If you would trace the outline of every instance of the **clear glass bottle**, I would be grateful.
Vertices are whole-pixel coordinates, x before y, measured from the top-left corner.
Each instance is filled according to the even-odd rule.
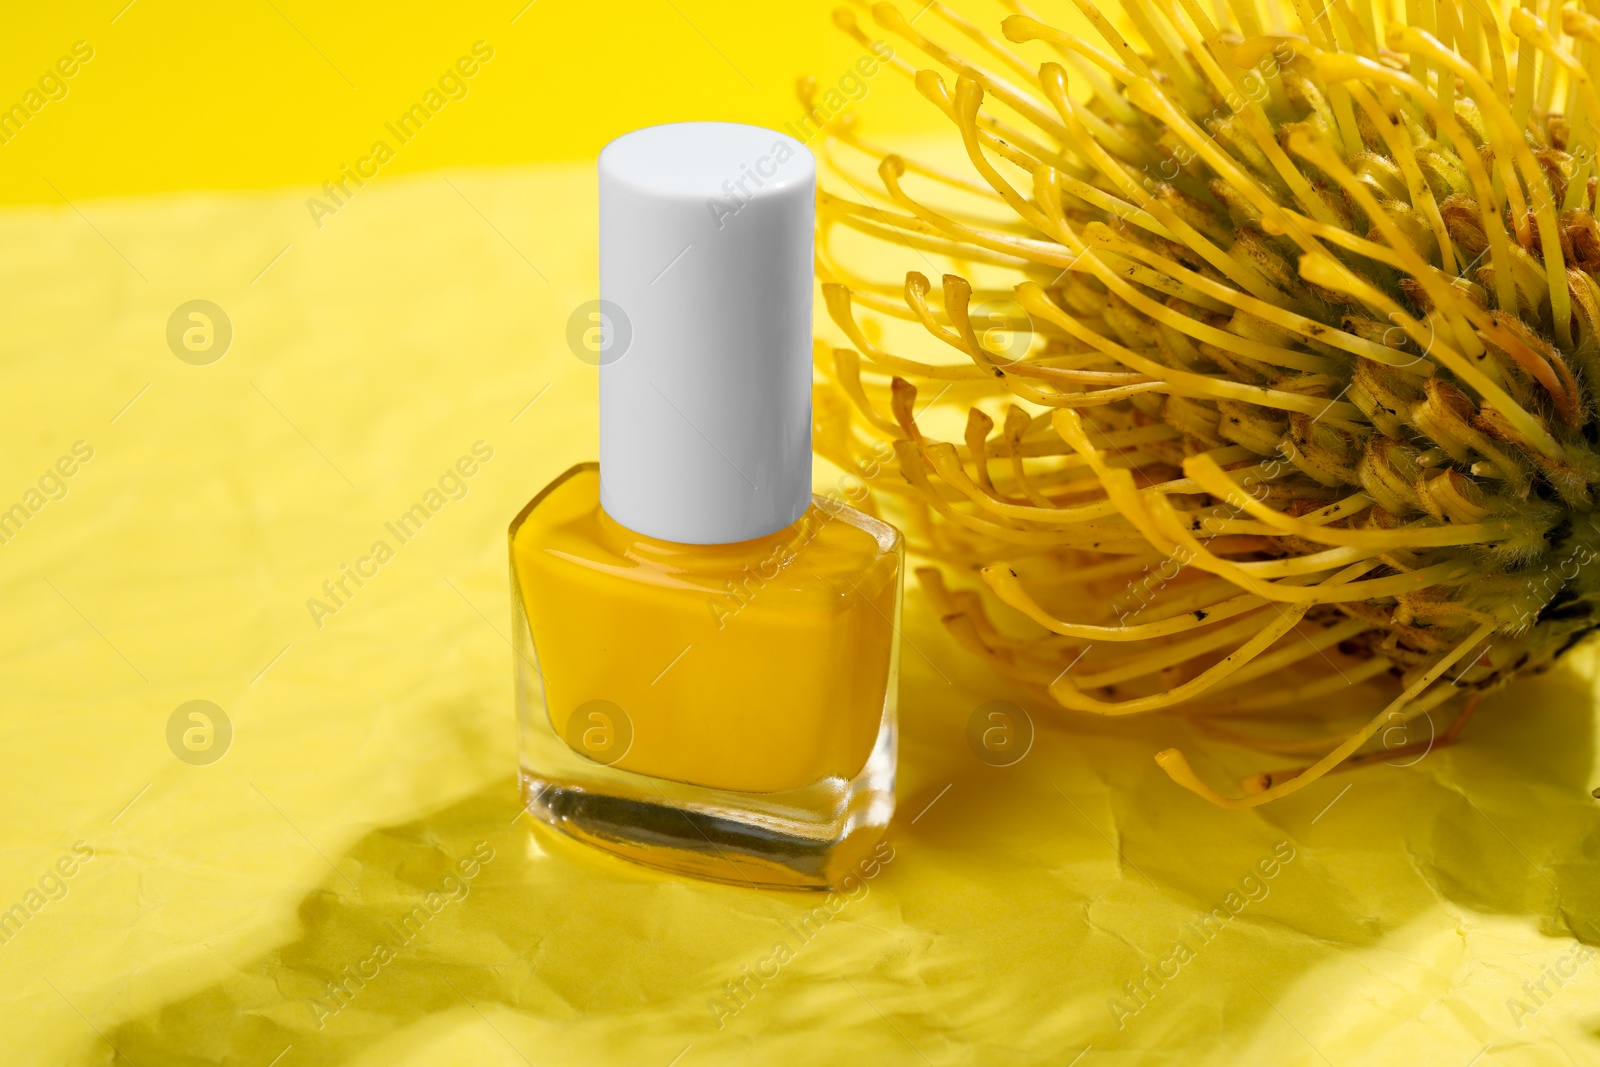
[[[741,885],[820,888],[835,884],[876,845],[892,814],[896,748],[895,714],[903,545],[896,529],[851,507],[811,494],[810,403],[814,161],[802,144],[769,130],[723,123],[683,123],[635,131],[609,144],[600,156],[600,303],[606,324],[599,359],[600,459],[560,475],[525,507],[510,526],[522,790],[530,813],[564,833],[645,864]]]
[[[617,525],[598,504],[598,464],[583,464],[563,474],[524,509],[510,530],[522,785],[530,812],[565,833],[641,862],[736,884],[824,887],[835,883],[877,842],[893,812],[902,541],[893,526],[818,496],[798,522],[772,535],[734,544],[684,545],[645,537]]]

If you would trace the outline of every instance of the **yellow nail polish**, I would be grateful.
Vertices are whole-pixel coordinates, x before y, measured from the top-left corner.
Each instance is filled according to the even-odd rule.
[[[568,470],[530,504],[510,531],[518,617],[523,775],[534,811],[566,831],[636,859],[706,877],[760,884],[828,884],[877,840],[892,804],[897,633],[903,551],[898,531],[854,509],[818,498],[796,524],[766,537],[728,545],[684,545],[643,537],[616,524],[598,505],[598,464]]]
[[[895,716],[903,546],[898,530],[842,502],[810,494],[809,361],[814,164],[802,145],[772,131],[720,123],[693,123],[640,130],[609,145],[601,157],[601,304],[607,317],[600,355],[601,459],[562,474],[524,508],[510,529],[522,785],[530,814],[567,834],[634,860],[696,876],[755,886],[825,887],[836,883],[877,843],[893,811]]]

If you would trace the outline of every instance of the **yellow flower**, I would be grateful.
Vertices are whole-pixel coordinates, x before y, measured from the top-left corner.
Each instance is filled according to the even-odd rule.
[[[827,118],[822,151],[836,176],[821,192],[817,263],[827,309],[850,347],[818,345],[817,452],[867,482],[931,564],[918,577],[959,644],[1071,711],[1114,716],[1178,709],[1216,737],[1314,762],[1244,779],[1242,796],[1224,796],[1202,781],[1176,749],[1155,756],[1174,781],[1225,807],[1251,807],[1298,790],[1333,769],[1399,755],[1382,734],[1438,708],[1459,708],[1441,742],[1451,741],[1483,693],[1552,661],[1593,629],[1600,590],[1596,405],[1600,379],[1600,228],[1594,222],[1600,21],[1571,3],[1549,18],[1476,0],[1425,2],[1400,22],[1378,2],[1127,0],[1120,27],[1086,0],[1072,0],[1094,35],[1051,27],[1015,3],[998,40],[936,0],[911,21],[886,2],[869,8],[903,75],[955,125],[970,171],[889,152],[864,139],[850,113]],[[1322,737],[1303,710],[1355,686],[1386,688],[1361,726]],[[904,281],[852,267],[862,237],[899,246]],[[848,10],[835,22],[869,48],[872,37]]]

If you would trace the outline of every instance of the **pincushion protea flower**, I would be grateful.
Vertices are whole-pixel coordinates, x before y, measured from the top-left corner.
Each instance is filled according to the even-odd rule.
[[[1332,770],[1398,754],[1378,734],[1435,710],[1454,711],[1450,741],[1483,693],[1549,664],[1598,625],[1596,389],[1600,389],[1600,231],[1594,218],[1600,19],[1576,5],[1503,9],[1480,0],[1418,0],[1401,17],[1380,0],[1334,0],[1319,11],[1303,0],[1125,0],[1130,39],[1088,0],[1072,0],[1104,43],[1048,26],[1017,3],[995,39],[936,0],[909,20],[889,3],[868,10],[896,51],[891,63],[954,124],[971,169],[952,170],[880,149],[846,116],[827,123],[822,149],[836,176],[822,194],[817,266],[828,311],[851,347],[818,346],[817,451],[865,480],[934,565],[918,576],[958,643],[1069,710],[1115,717],[1173,708],[1212,734],[1310,765],[1246,778],[1239,797],[1213,790],[1174,748],[1155,757],[1175,782],[1222,806],[1249,807],[1295,792]],[[1359,727],[1319,737],[1303,712],[1363,681],[1389,688]],[[852,271],[846,230],[902,246],[904,281]],[[909,325],[926,331],[921,354],[884,339]],[[841,9],[837,25],[868,46],[867,23]],[[1030,633],[998,617],[996,601],[1033,621]],[[1017,322],[987,313],[1015,301]]]

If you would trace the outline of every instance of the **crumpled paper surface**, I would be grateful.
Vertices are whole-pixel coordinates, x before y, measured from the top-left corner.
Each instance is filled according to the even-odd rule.
[[[0,548],[0,692],[5,695],[0,866],[0,1063],[77,1065],[814,1064],[1529,1064],[1600,1063],[1600,804],[1595,801],[1593,656],[1487,700],[1460,744],[1410,766],[1336,775],[1285,801],[1245,814],[1215,810],[1168,782],[1150,755],[1175,742],[1216,782],[1262,766],[1259,756],[1203,743],[1178,719],[1096,722],[1033,707],[1034,748],[1013,767],[987,766],[966,745],[968,718],[984,701],[1015,698],[944,637],[913,584],[907,590],[899,799],[890,860],[848,897],[762,892],[666,877],[555,838],[516,816],[505,532],[512,515],[556,473],[594,453],[594,371],[566,348],[568,315],[593,293],[594,201],[589,167],[426,175],[372,184],[318,231],[299,192],[92,202],[0,214],[1,509],[23,502],[27,521]],[[494,450],[464,487],[329,613],[308,608],[416,502],[478,441]],[[174,308],[212,300],[232,322],[231,348],[206,366],[176,359],[165,334]],[[194,699],[222,708],[233,733],[220,760],[200,764],[168,722]],[[27,495],[80,440],[94,453],[45,494]]]

